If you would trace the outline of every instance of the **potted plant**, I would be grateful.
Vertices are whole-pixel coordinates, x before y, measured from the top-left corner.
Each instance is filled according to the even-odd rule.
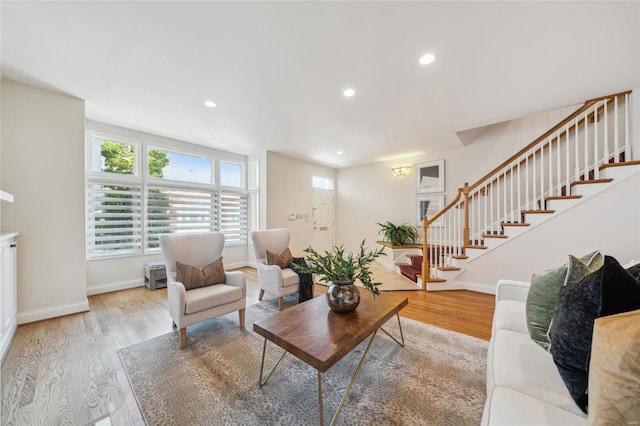
[[[327,302],[332,310],[342,313],[351,312],[358,306],[360,299],[359,290],[354,284],[356,279],[360,280],[365,288],[375,297],[379,295],[378,282],[374,282],[370,266],[375,259],[386,254],[383,247],[374,251],[365,251],[365,239],[360,245],[357,255],[351,252],[345,253],[343,246],[334,246],[331,251],[326,251],[322,254],[309,247],[303,250],[307,255],[307,266],[292,264],[291,267],[297,272],[317,274],[323,282],[331,282],[326,294]]]
[[[392,244],[400,246],[406,243],[414,243],[418,237],[418,233],[415,227],[408,224],[397,225],[387,220],[385,223],[377,223],[381,228],[378,233],[383,235],[383,240]]]

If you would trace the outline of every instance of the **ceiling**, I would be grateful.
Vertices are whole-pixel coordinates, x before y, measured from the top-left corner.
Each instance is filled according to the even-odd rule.
[[[579,103],[589,98],[640,87],[640,3],[636,2],[292,2],[21,2],[1,1],[1,59],[4,78],[68,94],[86,100],[86,118],[243,154],[268,150],[336,168],[419,155],[462,146],[458,132]],[[427,51],[436,54],[436,61],[426,67],[418,64],[419,57]],[[349,99],[341,94],[349,86],[357,92]],[[218,106],[208,109],[202,103],[212,99]]]

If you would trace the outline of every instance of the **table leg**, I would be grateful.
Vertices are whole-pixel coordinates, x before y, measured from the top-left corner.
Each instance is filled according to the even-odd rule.
[[[330,426],[335,425],[339,414],[345,403],[349,393],[356,379],[368,353],[371,347],[373,341],[377,333],[377,329],[373,334],[363,355],[349,384],[334,415],[331,421]],[[318,371],[319,395],[320,419],[321,425],[324,425],[323,418],[322,388],[321,384],[322,376],[320,371]]]
[[[259,385],[261,387],[265,385],[284,357],[286,353],[286,349],[285,352],[284,350],[282,355],[273,368],[266,378],[265,378],[263,382],[263,377],[264,365],[266,350],[267,340],[265,337],[264,342],[262,356],[260,372]]]
[[[379,329],[381,330],[397,343],[399,346],[404,347],[405,343],[404,340],[403,333],[400,321],[399,314],[396,314],[397,317],[400,334],[401,341],[399,341],[393,336],[388,332],[381,327]]]

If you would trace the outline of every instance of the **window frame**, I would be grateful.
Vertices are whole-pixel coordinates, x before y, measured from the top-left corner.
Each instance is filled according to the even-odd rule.
[[[96,177],[113,177],[117,179],[135,179],[140,178],[141,174],[140,172],[142,168],[140,154],[142,150],[143,141],[138,139],[130,138],[102,132],[91,131],[87,131],[87,145],[85,163],[85,172],[87,176]],[[133,174],[123,174],[101,171],[92,171],[91,166],[92,162],[93,146],[92,142],[94,138],[103,141],[111,141],[134,146],[134,167]]]
[[[185,149],[184,142],[177,141],[173,144],[134,138],[88,129],[86,133],[85,177],[85,203],[86,237],[95,230],[90,228],[90,188],[92,184],[109,184],[140,187],[140,250],[132,252],[94,255],[93,250],[94,246],[87,237],[86,257],[88,261],[156,254],[160,253],[160,248],[149,248],[149,243],[152,239],[148,226],[149,204],[149,190],[155,188],[165,188],[169,190],[188,190],[209,192],[215,202],[212,201],[211,230],[223,233],[222,216],[223,211],[222,200],[226,193],[241,196],[244,210],[239,213],[244,216],[245,223],[240,224],[240,239],[236,241],[225,239],[225,247],[249,245],[248,235],[251,224],[249,217],[251,198],[246,188],[247,182],[247,159],[229,158],[237,155],[229,153],[229,157],[213,149],[194,145],[193,149]],[[148,162],[150,150],[157,150],[211,160],[211,184],[166,178],[157,178],[149,175]],[[96,172],[91,170],[93,139],[98,139],[134,145],[134,174],[126,175],[100,171]],[[242,187],[220,185],[221,179],[221,162],[239,165],[241,169]]]
[[[208,187],[217,186],[216,173],[218,160],[216,156],[210,155],[204,155],[200,153],[192,152],[187,152],[183,150],[169,148],[165,146],[161,146],[157,144],[145,144],[144,167],[145,172],[144,175],[145,179],[149,181],[157,181],[158,183],[165,182],[174,182],[183,185],[203,185]],[[149,150],[156,150],[197,158],[209,160],[211,164],[210,183],[199,182],[168,178],[162,178],[154,177],[149,175]]]
[[[242,163],[238,161],[231,160],[224,158],[219,158],[218,165],[218,177],[219,187],[228,190],[246,190],[247,186],[247,162]],[[241,170],[241,185],[237,186],[223,185],[222,182],[222,163],[240,166]]]

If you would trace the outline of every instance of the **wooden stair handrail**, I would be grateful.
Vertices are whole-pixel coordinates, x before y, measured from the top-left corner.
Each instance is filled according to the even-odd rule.
[[[471,191],[477,188],[488,179],[499,172],[511,163],[517,159],[529,150],[533,148],[541,142],[546,140],[551,135],[565,126],[596,103],[602,100],[623,96],[633,92],[629,90],[627,91],[588,100],[579,108],[567,117],[537,138],[525,147],[520,150],[473,184],[469,188]]]

